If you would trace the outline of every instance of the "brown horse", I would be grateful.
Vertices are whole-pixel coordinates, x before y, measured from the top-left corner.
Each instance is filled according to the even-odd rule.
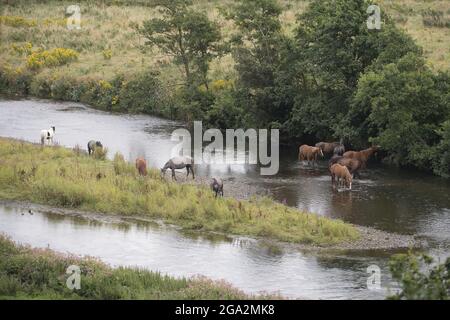
[[[141,158],[137,158],[136,161],[136,168],[141,176],[146,176],[147,174],[147,164],[145,159]]]
[[[321,148],[317,147],[313,147],[308,145],[303,145],[299,147],[299,160],[302,161],[307,160],[309,166],[310,162],[312,162],[313,166],[317,161],[318,154],[319,156],[320,154],[323,158],[323,153]]]
[[[315,146],[316,147],[320,148],[325,155],[333,154],[336,147],[342,146],[343,145],[339,142],[330,142],[332,143],[324,142],[318,142],[320,143],[316,143]]]
[[[352,176],[349,171],[347,167],[336,163],[331,166],[330,171],[332,179],[332,180],[333,187],[337,181],[338,188],[340,185],[344,185],[351,190],[352,186]]]
[[[341,165],[346,166],[350,172],[350,173],[356,177],[360,177],[359,172],[362,166],[362,162],[356,159],[348,158],[346,158],[342,156],[338,156],[334,155],[329,161],[329,169],[330,169],[332,165],[337,163]]]
[[[356,159],[360,161],[362,165],[360,166],[364,169],[369,158],[379,150],[379,146],[373,146],[369,148],[361,151],[348,151],[343,154],[344,157],[349,158]]]

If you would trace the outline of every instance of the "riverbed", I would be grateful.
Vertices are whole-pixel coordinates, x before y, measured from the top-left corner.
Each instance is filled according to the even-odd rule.
[[[202,235],[186,235],[174,229],[157,227],[143,228],[127,221],[128,227],[124,229],[109,221],[83,223],[73,216],[57,215],[37,210],[35,215],[22,215],[25,208],[0,205],[0,232],[5,232],[15,240],[40,247],[50,245],[52,249],[96,256],[114,265],[132,265],[141,266],[178,276],[201,274],[217,279],[224,279],[248,292],[275,291],[292,298],[346,299],[351,298],[374,299],[385,297],[390,283],[387,261],[392,252],[388,250],[339,253],[311,253],[244,238],[216,239]],[[303,166],[297,159],[296,146],[280,150],[280,172],[274,176],[261,176],[258,165],[198,165],[195,170],[199,179],[207,180],[211,176],[221,176],[225,182],[225,195],[246,198],[254,194],[268,195],[279,201],[303,210],[361,225],[399,234],[414,235],[428,243],[427,251],[434,256],[443,258],[450,254],[450,185],[448,181],[422,173],[371,163],[360,179],[355,181],[351,192],[336,192],[331,186],[325,161],[321,161],[316,169]],[[79,144],[83,149],[90,139],[100,140],[108,148],[110,157],[119,151],[130,161],[139,156],[145,157],[151,166],[161,167],[168,159],[175,142],[169,141],[172,131],[183,126],[176,122],[144,115],[118,115],[91,109],[81,104],[40,100],[0,100],[0,135],[38,143],[40,130],[56,125],[55,142],[71,148]],[[384,290],[368,290],[366,268],[372,264],[380,265]]]

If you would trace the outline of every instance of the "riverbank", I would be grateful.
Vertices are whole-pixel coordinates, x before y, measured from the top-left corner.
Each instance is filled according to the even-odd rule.
[[[204,277],[186,278],[176,278],[141,269],[129,268],[112,268],[99,260],[91,257],[83,257],[55,252],[49,249],[38,249],[16,244],[5,236],[0,234],[0,299],[142,299],[186,299],[190,300],[211,299],[278,299],[282,297],[273,295],[248,295],[223,281],[213,281]],[[79,290],[72,290],[67,287],[66,280],[70,275],[66,274],[66,269],[72,265],[80,267],[81,274]]]
[[[237,200],[233,198],[215,199],[211,191],[206,187],[174,183],[170,181],[161,180],[158,170],[152,168],[146,178],[138,177],[134,166],[124,161],[120,155],[116,155],[113,161],[92,159],[79,149],[72,150],[60,147],[45,147],[11,139],[0,138],[0,198],[12,200],[25,200],[57,207],[61,207],[93,212],[143,217],[162,220],[166,223],[177,225],[187,230],[193,230],[260,237],[282,241],[317,246],[326,246],[355,241],[361,237],[358,231],[354,226],[338,220],[333,220],[285,206],[267,198],[253,198],[249,200]]]

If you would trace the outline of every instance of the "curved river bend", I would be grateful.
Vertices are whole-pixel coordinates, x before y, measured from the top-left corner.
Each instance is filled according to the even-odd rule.
[[[0,230],[18,241],[40,247],[49,246],[55,250],[96,256],[115,266],[122,265],[140,266],[178,276],[201,274],[216,279],[224,279],[247,292],[276,291],[291,298],[368,299],[384,298],[390,283],[387,261],[392,252],[361,252],[349,254],[306,253],[287,248],[277,248],[255,240],[238,238],[228,239],[182,234],[173,229],[125,222],[100,221],[51,213],[46,210],[39,210],[32,216],[20,205],[0,203]],[[392,232],[418,235],[429,243],[428,253],[442,258],[448,256],[450,251],[450,185],[447,181],[424,174],[371,164],[361,180],[355,181],[353,192],[336,192],[332,190],[326,168],[326,162],[322,162],[317,170],[305,168],[296,160],[296,149],[280,151],[280,172],[275,176],[260,176],[257,165],[201,165],[196,168],[199,177],[220,176],[229,181],[262,194],[267,194],[290,205],[323,215]],[[94,110],[77,103],[62,103],[39,100],[0,100],[0,136],[18,138],[38,143],[40,129],[56,126],[55,141],[66,146],[84,145],[91,139],[101,140],[109,149],[109,156],[119,151],[129,160],[143,155],[152,166],[162,166],[169,157],[173,144],[170,140],[171,131],[180,127],[179,123],[144,115],[117,115]],[[382,269],[382,290],[368,290],[366,267],[375,263]]]

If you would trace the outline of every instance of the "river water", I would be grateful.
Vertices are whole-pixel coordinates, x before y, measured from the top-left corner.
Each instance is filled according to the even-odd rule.
[[[287,248],[279,248],[249,239],[213,239],[199,235],[189,236],[169,228],[142,227],[131,223],[126,227],[106,221],[95,223],[72,217],[64,217],[46,212],[38,212],[33,215],[22,215],[24,208],[1,204],[0,209],[0,232],[5,232],[15,240],[40,247],[49,246],[56,250],[96,256],[113,265],[141,266],[178,276],[202,274],[215,279],[224,279],[247,292],[276,291],[291,298],[368,299],[383,298],[390,283],[386,265],[391,252],[369,252],[324,254],[300,252]],[[333,218],[339,218],[349,222],[402,234],[415,234],[429,243],[428,252],[434,256],[444,258],[450,254],[450,185],[448,181],[422,173],[402,170],[371,163],[360,180],[354,181],[352,192],[336,192],[331,187],[325,160],[316,169],[306,168],[297,161],[296,146],[280,150],[280,172],[274,176],[260,176],[259,166],[238,164],[226,165],[197,165],[196,172],[199,177],[219,176],[225,179],[225,194],[227,181],[240,184],[293,206]],[[100,140],[108,148],[110,156],[120,151],[129,161],[143,155],[151,166],[160,167],[169,159],[174,142],[170,141],[172,130],[182,127],[179,123],[144,115],[119,115],[94,110],[77,103],[53,102],[42,100],[0,100],[0,136],[11,137],[38,142],[40,130],[55,125],[56,129],[55,141],[64,146],[85,146],[90,139]],[[368,290],[366,268],[372,264],[380,265],[382,272],[382,290]]]

